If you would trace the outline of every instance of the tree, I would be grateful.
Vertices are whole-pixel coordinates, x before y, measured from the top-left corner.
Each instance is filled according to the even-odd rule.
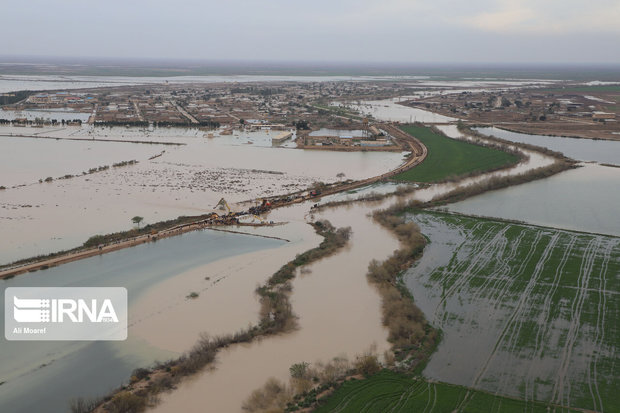
[[[296,129],[301,130],[308,130],[309,128],[308,122],[305,120],[300,120],[295,123],[295,125]]]
[[[291,377],[294,378],[306,378],[308,371],[308,369],[309,363],[305,362],[300,362],[302,363],[296,363],[292,365],[289,369]]]
[[[140,223],[143,221],[143,217],[139,216],[135,216],[132,218],[132,222],[138,226],[138,228],[140,227]]]

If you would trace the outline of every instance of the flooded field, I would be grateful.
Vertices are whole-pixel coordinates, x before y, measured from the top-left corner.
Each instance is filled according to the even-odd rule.
[[[90,286],[122,286],[128,289],[130,307],[129,340],[122,342],[0,342],[0,403],[3,411],[20,412],[32,412],[42,405],[49,411],[67,411],[69,400],[79,396],[95,396],[104,394],[128,378],[133,369],[149,365],[156,360],[162,361],[179,354],[192,344],[201,332],[218,332],[217,327],[205,317],[186,317],[187,323],[194,322],[193,326],[163,316],[169,309],[188,308],[196,314],[197,302],[185,297],[193,291],[199,291],[205,301],[219,296],[234,279],[226,269],[227,258],[234,257],[242,262],[245,256],[257,258],[256,254],[272,255],[281,259],[280,247],[288,245],[284,241],[215,231],[200,231],[120,251],[1,281],[2,287],[55,286],[85,287]],[[183,325],[188,332],[179,336],[179,346],[171,347],[151,339],[148,333],[151,320],[157,320],[156,329],[161,335],[177,325]],[[170,280],[176,280],[177,289],[168,288],[165,296],[158,301],[153,298],[154,290]],[[251,319],[243,318],[241,327],[254,320],[257,308],[251,308]],[[159,303],[155,309],[141,305],[144,300]],[[183,281],[178,275],[193,274],[193,281]],[[250,288],[256,286],[252,280]]]
[[[111,166],[115,163],[132,160],[147,161],[149,157],[156,155],[168,148],[162,145],[140,145],[119,142],[77,141],[10,137],[0,136],[0,185],[9,188],[15,186],[32,184],[50,177],[57,179],[69,174],[74,175],[80,175],[92,168],[103,166]]]
[[[0,138],[0,156],[7,157],[6,170],[11,183],[32,181],[76,173],[102,165],[99,157],[109,163],[137,159],[140,163],[72,178],[14,188],[10,184],[0,183],[10,189],[0,192],[0,227],[7,240],[0,252],[0,263],[6,263],[19,259],[79,246],[92,235],[130,229],[132,216],[143,216],[147,224],[186,215],[195,215],[211,211],[223,195],[230,203],[306,189],[315,181],[334,182],[344,179],[362,179],[378,175],[395,168],[403,162],[402,153],[356,152],[321,152],[271,146],[270,137],[275,132],[254,132],[210,139],[201,137],[205,133],[195,130],[188,130],[180,136],[167,128],[153,132],[157,137],[145,135],[139,129],[103,128],[94,133],[105,134],[112,139],[140,136],[144,139],[168,141],[187,144],[183,146],[169,146],[108,142],[97,142],[33,140],[26,138]],[[25,151],[35,143],[51,147],[58,156],[51,159],[46,152],[22,163],[10,153],[19,153],[27,157]],[[255,145],[243,144],[249,140],[256,141]],[[344,172],[345,178],[336,176]]]
[[[390,371],[385,370],[367,380],[351,381],[344,384],[326,403],[317,409],[315,413],[335,413],[344,411],[359,412],[376,412],[409,413],[414,412],[435,413],[456,412],[465,411],[469,413],[517,413],[525,411],[531,413],[549,413],[549,408],[546,403],[536,402],[528,402],[481,391],[476,391],[460,386],[450,384],[427,381],[419,378],[413,378]],[[576,413],[580,410],[563,409],[563,413]]]
[[[482,128],[474,128],[479,132],[486,135],[492,135],[497,137],[515,142],[526,143],[546,147],[552,150],[564,153],[566,156],[576,160],[587,161],[620,165],[620,142],[602,140],[582,139],[562,137],[524,134],[505,130],[493,127],[486,127]]]
[[[435,327],[443,330],[443,340],[423,373],[430,378],[530,400],[549,401],[560,405],[604,411],[615,411],[620,405],[616,389],[620,386],[615,367],[620,336],[615,322],[620,312],[619,294],[620,238],[578,233],[435,213],[417,213],[411,217],[431,240],[419,262],[406,273],[405,280],[417,303]]]
[[[354,230],[349,247],[302,269],[294,280],[291,302],[300,327],[296,331],[228,348],[219,353],[214,368],[205,370],[163,397],[155,412],[241,411],[241,402],[270,376],[285,380],[293,363],[326,361],[343,354],[350,358],[375,346],[380,354],[390,346],[381,320],[380,297],[365,280],[369,261],[386,259],[399,245],[394,236],[372,221],[368,214],[395,201],[389,199],[376,203],[362,203],[314,212],[307,203],[271,211],[266,219],[285,224],[270,228],[227,228],[276,239],[209,231],[196,232],[6,280],[4,286],[53,285],[124,285],[130,290],[130,337],[127,342],[17,346],[3,342],[0,351],[0,405],[16,412],[28,412],[42,404],[61,411],[71,397],[101,395],[128,378],[132,370],[189,350],[203,332],[213,335],[231,333],[257,322],[259,306],[254,290],[284,263],[321,242],[307,222],[325,217],[338,227],[349,226]],[[421,261],[408,272],[407,280],[417,302],[434,324],[444,330],[444,341],[426,369],[428,377],[514,396],[600,410],[620,405],[612,390],[620,384],[613,373],[618,332],[612,320],[618,316],[618,280],[614,276],[620,269],[620,241],[615,238],[427,213],[414,217],[431,241]],[[130,229],[132,216],[143,216],[146,223],[211,211],[223,195],[234,208],[236,202],[306,189],[316,181],[328,182],[377,176],[402,164],[403,153],[311,151],[293,149],[291,140],[282,147],[271,147],[276,131],[238,132],[226,136],[197,129],[100,127],[84,127],[0,128],[0,134],[35,134],[57,139],[0,137],[0,184],[9,188],[0,192],[0,229],[3,236],[0,263],[80,245],[91,235]],[[449,207],[491,215],[498,214],[543,224],[556,220],[560,226],[620,234],[620,229],[606,221],[615,213],[616,201],[599,206],[604,193],[614,194],[618,169],[590,165],[544,180],[480,196]],[[362,102],[355,108],[378,119],[446,123],[455,119],[398,104],[398,99]],[[553,162],[550,158],[527,150],[529,160],[496,175],[516,174]],[[390,182],[332,196],[322,202],[393,191],[396,185]],[[133,158],[140,163],[59,180],[61,176]],[[458,186],[453,182],[419,190],[407,198],[425,200]],[[449,137],[463,137],[453,124],[440,126]],[[113,140],[176,143],[180,146],[109,142]],[[425,399],[442,386],[426,385]],[[253,81],[247,77],[226,77],[222,81]],[[330,133],[354,135],[356,131],[321,130]],[[469,184],[486,178],[482,176],[464,180]],[[539,207],[548,209],[548,216],[536,212]],[[573,217],[589,207],[592,213]],[[195,77],[196,83],[216,78]],[[53,182],[37,183],[49,175]],[[150,82],[144,78],[127,82]]]
[[[57,110],[25,110],[17,112],[0,108],[0,119],[13,120],[19,118],[25,118],[29,120],[34,120],[37,118],[41,118],[45,120],[57,119],[60,123],[63,119],[67,121],[78,119],[84,122],[87,121],[90,115],[87,113],[77,112],[70,110],[65,110],[61,109]]]
[[[361,137],[365,136],[365,131],[361,130],[336,129],[335,129],[322,128],[312,132],[308,136],[346,136]]]

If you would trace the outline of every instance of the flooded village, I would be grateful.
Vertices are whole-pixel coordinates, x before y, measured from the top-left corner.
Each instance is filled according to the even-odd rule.
[[[617,407],[615,361],[619,342],[617,327],[620,256],[620,227],[615,206],[620,200],[619,86],[562,79],[452,79],[398,76],[311,80],[301,78],[236,80],[234,75],[217,83],[207,76],[187,82],[131,80],[136,84],[39,90],[36,79],[24,90],[8,90],[0,95],[0,281],[5,286],[123,286],[129,293],[128,340],[116,342],[2,342],[0,346],[0,411],[29,412],[44,404],[52,411],[92,412],[143,411],[160,412],[359,411],[374,405],[357,386],[367,387],[396,411],[472,411],[489,402],[538,411],[613,411]],[[391,383],[388,396],[379,387]]]

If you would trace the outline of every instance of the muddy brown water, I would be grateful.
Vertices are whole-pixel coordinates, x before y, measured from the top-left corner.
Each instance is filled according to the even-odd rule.
[[[388,348],[386,341],[387,333],[380,323],[380,298],[364,278],[370,259],[386,259],[398,245],[392,234],[371,221],[368,214],[377,209],[389,206],[395,201],[389,198],[383,201],[359,203],[325,210],[314,218],[325,217],[337,226],[351,226],[353,230],[351,245],[344,251],[310,266],[311,273],[297,278],[293,283],[294,289],[291,299],[294,311],[299,315],[300,329],[295,332],[265,339],[255,343],[229,348],[218,356],[215,369],[204,372],[180,386],[178,390],[163,395],[161,403],[152,410],[159,413],[180,411],[240,411],[242,401],[255,389],[261,386],[269,376],[284,380],[288,378],[290,365],[302,361],[310,362],[324,361],[343,354],[350,356],[367,350],[373,343],[380,350]],[[409,194],[404,199],[428,200],[436,195],[444,193],[454,188],[455,184],[441,184]],[[517,174],[551,161],[547,156],[538,158],[534,156],[526,164],[492,174]],[[272,212],[272,216],[292,219],[309,206],[304,204]],[[468,179],[468,183],[479,182],[487,177],[481,176]]]
[[[312,362],[325,361],[342,354],[352,357],[375,345],[380,352],[388,347],[387,332],[381,324],[380,297],[367,281],[365,276],[370,259],[386,259],[399,245],[391,233],[372,222],[368,215],[373,210],[390,205],[393,199],[377,203],[363,203],[325,210],[313,217],[309,216],[310,203],[296,205],[270,212],[269,220],[291,222],[287,226],[251,230],[257,233],[290,239],[291,243],[265,253],[251,253],[176,272],[173,278],[150,286],[136,301],[130,329],[138,340],[161,351],[178,352],[189,349],[202,330],[212,334],[236,331],[257,320],[258,304],[253,293],[254,288],[269,277],[277,268],[296,254],[318,244],[319,240],[305,222],[314,218],[327,218],[336,226],[352,226],[353,234],[350,245],[339,253],[311,265],[309,274],[300,275],[293,283],[292,305],[299,318],[299,331],[264,339],[248,345],[234,346],[219,354],[214,370],[204,372],[185,382],[174,392],[164,395],[156,411],[212,411],[238,411],[244,399],[270,376],[287,379],[290,365],[302,361]],[[454,184],[445,184],[418,191],[407,197],[424,200],[453,188]],[[200,294],[197,300],[186,300],[185,296],[196,289]],[[101,205],[109,205],[109,194],[97,198]],[[57,216],[62,222],[68,223],[65,211]],[[204,201],[204,194],[198,193],[194,202]],[[478,177],[467,180],[473,183],[484,178]],[[122,186],[112,188],[120,192],[127,188]]]
[[[397,240],[388,232],[371,221],[367,214],[373,207],[361,205],[329,210],[314,218],[327,218],[336,226],[351,226],[353,233],[350,243],[343,251],[307,266],[311,273],[300,275],[294,280],[291,300],[294,312],[299,316],[299,330],[274,337],[269,337],[248,345],[234,346],[218,355],[215,370],[206,371],[182,384],[177,391],[162,395],[162,402],[152,411],[159,412],[237,411],[241,411],[241,403],[253,390],[261,386],[269,376],[284,380],[288,378],[290,365],[303,361],[310,363],[329,360],[336,356],[344,355],[350,358],[367,350],[374,345],[380,353],[389,347],[386,340],[387,332],[381,323],[380,296],[368,283],[365,276],[370,259],[385,259],[398,245]],[[298,217],[309,205],[298,205],[271,213],[277,217]]]

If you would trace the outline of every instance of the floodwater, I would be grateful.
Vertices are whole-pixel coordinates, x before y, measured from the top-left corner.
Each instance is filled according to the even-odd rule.
[[[365,115],[369,115],[378,120],[387,121],[410,122],[437,123],[445,123],[458,120],[457,119],[416,108],[406,106],[398,104],[401,98],[395,98],[391,99],[381,100],[362,101],[357,104],[353,102],[349,102],[345,105]]]
[[[6,156],[14,176],[12,182],[62,176],[66,173],[80,173],[85,169],[101,166],[101,162],[88,165],[93,158],[82,153],[89,148],[97,148],[111,160],[120,161],[136,159],[141,163],[72,178],[0,191],[0,229],[3,235],[3,246],[0,250],[0,263],[7,263],[18,259],[71,248],[80,245],[92,235],[131,229],[131,217],[138,215],[144,217],[146,223],[175,218],[181,215],[195,215],[211,211],[223,195],[234,208],[233,203],[261,197],[288,193],[306,189],[316,181],[335,182],[344,179],[362,179],[378,175],[395,168],[403,162],[402,153],[372,152],[328,152],[276,147],[266,144],[273,132],[243,132],[233,136],[205,138],[195,130],[187,130],[185,135],[175,137],[177,131],[165,128],[151,132],[148,140],[180,142],[186,146],[169,146],[106,142],[56,141],[36,140],[36,144],[67,149],[53,160],[39,154],[23,164],[33,165],[31,169],[19,168],[20,160],[9,155],[14,145],[32,145],[22,138],[4,138],[0,140],[2,156]],[[139,129],[97,128],[95,134],[108,134],[107,138],[131,138],[144,134]],[[90,129],[78,129],[80,137],[88,139]],[[54,129],[53,136],[67,136],[67,132]],[[145,159],[150,154],[163,154],[152,160]],[[256,141],[256,145],[243,144],[250,139]],[[69,136],[77,137],[74,129]],[[19,177],[19,171],[29,176]],[[336,177],[343,172],[346,178]]]
[[[132,160],[145,161],[150,157],[162,152],[167,147],[162,145],[140,145],[118,142],[75,141],[0,136],[0,185],[8,188],[18,185],[37,183],[39,179],[45,180],[48,176],[57,179],[68,174],[75,175],[80,175],[92,168],[102,166],[111,166],[115,163]]]
[[[460,213],[514,220],[545,226],[620,236],[620,221],[617,217],[617,206],[620,201],[620,169],[596,164],[580,164],[581,168],[565,171],[548,178],[486,193],[447,206],[448,210]],[[487,133],[492,129],[493,135],[512,140],[540,145],[575,157],[574,151],[580,151],[597,161],[607,160],[607,151],[616,159],[620,159],[620,142],[615,142],[553,137],[535,136],[507,132],[503,135],[495,132],[506,132],[495,128],[480,128]],[[439,127],[451,137],[459,133],[453,125]],[[542,157],[529,151],[524,151],[530,155],[530,163],[536,158],[551,161],[549,157]],[[577,156],[578,159],[584,159],[588,156]]]
[[[60,123],[63,119],[67,121],[78,119],[82,121],[87,121],[90,115],[89,113],[76,112],[71,110],[25,110],[17,112],[0,108],[0,119],[13,120],[17,118],[25,118],[29,120],[34,120],[37,118],[41,118],[45,120],[57,119]]]
[[[611,164],[620,165],[620,142],[616,141],[585,139],[581,139],[565,137],[555,137],[539,135],[532,135],[508,131],[494,127],[475,128],[481,134],[491,135],[515,142],[531,144],[548,148],[552,150],[561,152],[566,156],[573,159],[583,161],[591,161]]]
[[[545,179],[487,193],[447,206],[450,211],[469,214],[515,220],[546,226],[620,236],[620,219],[618,219],[618,205],[620,205],[620,169],[585,163],[580,169],[569,170]]]
[[[443,216],[422,213],[410,216],[430,239],[422,257],[405,275],[406,283],[416,302],[435,327],[443,331],[443,339],[424,370],[424,375],[432,379],[479,388],[495,393],[517,396],[524,399],[549,401],[563,405],[606,411],[604,405],[611,406],[617,380],[614,368],[616,362],[614,328],[604,322],[617,318],[618,279],[613,276],[620,267],[620,238],[583,234],[492,222],[462,220],[457,217]]]
[[[233,256],[238,258],[276,250],[288,244],[280,240],[206,230],[194,232],[83,260],[1,281],[3,287],[54,286],[122,286],[128,288],[129,306],[129,339],[123,342],[9,342],[4,340],[0,341],[0,381],[4,382],[0,389],[0,411],[31,412],[45,406],[46,411],[67,411],[69,399],[80,396],[95,396],[104,394],[127,379],[133,369],[149,365],[156,360],[164,360],[177,355],[182,349],[154,345],[140,335],[141,326],[151,318],[155,318],[166,308],[159,306],[157,311],[136,305],[150,296],[150,290],[177,278],[179,274],[196,272],[195,281],[203,287],[212,284],[208,294],[201,291],[201,295],[217,296],[219,288],[224,282],[214,283],[216,275],[211,269]],[[158,320],[157,329],[164,334],[177,324],[197,333],[211,330],[208,320],[196,314],[192,324],[179,323],[178,319],[168,320],[164,318]],[[194,301],[184,298],[198,286],[186,283],[184,289],[170,289],[161,304],[178,307],[192,307]],[[205,280],[207,274],[214,277],[213,281]]]
[[[197,412],[205,410],[233,412],[240,411],[242,401],[254,390],[263,385],[269,376],[287,381],[290,365],[303,361],[310,362],[325,361],[344,353],[349,356],[365,351],[373,343],[377,344],[379,351],[386,348],[385,339],[387,335],[380,323],[380,301],[377,293],[368,286],[365,276],[370,259],[385,260],[398,246],[392,234],[371,221],[368,215],[371,211],[389,206],[394,200],[389,198],[383,201],[353,204],[321,211],[315,218],[327,218],[336,226],[351,226],[353,230],[351,245],[342,252],[310,266],[310,274],[300,276],[294,281],[291,299],[295,313],[299,316],[300,329],[295,332],[265,339],[248,345],[234,346],[218,354],[215,370],[206,371],[182,384],[178,389],[161,397],[162,401],[153,411],[159,413],[182,411]],[[405,199],[427,200],[454,188],[454,184],[440,184],[408,194]],[[310,205],[304,204],[273,211],[268,219],[295,221]],[[516,174],[551,161],[546,157],[533,157],[526,163],[506,171],[500,171],[493,174]],[[376,185],[373,189],[361,191],[361,195],[374,191],[382,193],[388,189]],[[322,202],[343,199],[354,194],[326,197]],[[486,177],[469,178],[467,182],[478,182]],[[446,129],[447,133],[456,134],[455,129]],[[385,184],[390,189],[394,190],[394,184]]]
[[[359,137],[363,137],[365,133],[363,130],[356,130],[338,129],[334,129],[322,128],[312,132],[311,131],[310,136],[346,136]]]
[[[127,378],[132,369],[190,348],[202,330],[214,334],[232,332],[257,321],[258,304],[252,290],[294,255],[319,243],[306,222],[309,203],[272,211],[267,219],[290,222],[283,227],[253,229],[247,231],[290,239],[291,243],[269,240],[275,244],[263,247],[264,239],[252,238],[262,246],[249,245],[244,255],[243,241],[209,241],[207,247],[195,240],[184,243],[190,236],[210,233],[189,234],[19,277],[5,282],[7,286],[44,280],[57,286],[59,276],[40,278],[44,275],[68,272],[72,283],[78,274],[94,275],[101,280],[137,283],[138,294],[132,298],[130,340],[121,350],[105,346],[66,347],[50,353],[40,347],[32,350],[40,359],[57,361],[21,376],[14,376],[0,387],[2,406],[19,406],[24,412],[34,407],[22,392],[28,389],[65,385],[64,376],[76,387],[68,394],[55,387],[46,395],[61,398],[50,401],[50,406],[66,406],[66,397],[102,393]],[[130,167],[40,186],[12,189],[0,195],[10,195],[11,207],[1,210],[0,225],[14,243],[2,248],[1,262],[36,251],[55,250],[81,243],[88,235],[129,227],[130,217],[140,214],[150,223],[183,214],[210,210],[222,194],[234,202],[264,194],[285,192],[318,179],[332,180],[339,171],[354,179],[377,175],[402,163],[402,154],[336,153],[291,150],[244,143],[245,134],[224,138],[204,139],[190,132],[180,140],[189,146],[166,149],[164,156]],[[380,352],[389,347],[381,322],[380,297],[367,283],[365,275],[370,259],[385,259],[398,246],[395,237],[371,221],[367,214],[391,201],[324,210],[314,218],[327,218],[336,226],[352,226],[353,234],[350,245],[338,254],[309,266],[310,273],[302,274],[293,282],[292,305],[299,318],[300,330],[241,346],[234,346],[218,354],[216,369],[204,372],[165,396],[155,411],[203,411],[206,405],[213,411],[239,411],[242,400],[271,376],[286,380],[292,363],[325,361],[344,353],[351,357],[375,344]],[[450,183],[419,191],[410,198],[425,199],[454,188]],[[66,372],[86,364],[87,356],[99,361],[81,377]],[[515,173],[549,161],[546,157],[533,158],[526,165],[497,173]],[[16,366],[3,344],[1,366]],[[137,252],[161,246],[174,257],[156,250],[151,258]],[[184,299],[192,290],[201,293],[196,301]],[[105,131],[112,137],[122,132],[115,128]],[[29,202],[40,206],[27,209],[18,206]],[[215,258],[203,250],[221,252]],[[391,102],[395,109],[411,110]],[[92,263],[105,263],[98,271]],[[101,374],[110,369],[113,378]],[[477,176],[467,182],[485,179]]]
[[[22,90],[62,90],[132,85],[153,84],[161,85],[166,84],[239,82],[314,82],[347,81],[400,80],[418,79],[418,76],[307,76],[251,75],[215,75],[197,76],[137,77],[114,76],[36,75],[0,75],[0,93],[4,93]]]
[[[352,226],[353,233],[350,243],[343,251],[308,266],[310,274],[301,274],[293,281],[292,306],[299,319],[299,329],[293,332],[271,337],[246,345],[233,346],[218,354],[215,369],[206,371],[184,383],[174,392],[162,395],[162,402],[152,412],[200,412],[205,411],[240,412],[242,402],[255,389],[263,385],[268,377],[275,377],[285,381],[289,376],[289,368],[292,364],[303,361],[311,363],[330,360],[336,356],[345,355],[350,358],[367,350],[374,344],[380,354],[389,347],[386,340],[387,332],[381,324],[380,296],[366,281],[367,267],[371,259],[386,259],[399,244],[390,233],[374,223],[366,215],[375,205],[360,205],[331,209],[314,218],[327,218],[336,226]],[[297,216],[310,205],[299,205],[273,212],[278,219]]]

